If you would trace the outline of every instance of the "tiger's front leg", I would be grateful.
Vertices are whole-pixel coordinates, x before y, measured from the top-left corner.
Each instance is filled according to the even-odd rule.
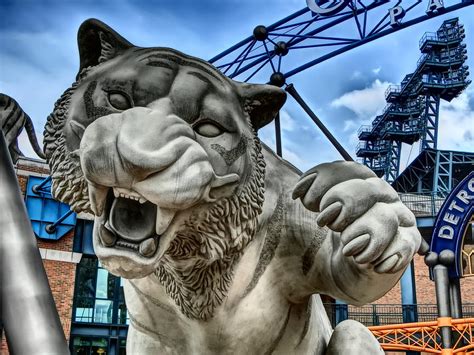
[[[294,189],[293,198],[300,198],[304,206],[311,211],[319,212],[316,222],[319,226],[326,226],[331,230],[329,237],[331,244],[327,246],[327,260],[326,268],[331,268],[330,273],[336,286],[350,303],[361,304],[374,301],[390,290],[395,284],[419,247],[422,239],[416,227],[416,220],[410,210],[402,204],[395,190],[366,167],[357,163],[337,161],[339,162],[321,164],[304,174]],[[335,290],[330,289],[328,294],[334,294]]]

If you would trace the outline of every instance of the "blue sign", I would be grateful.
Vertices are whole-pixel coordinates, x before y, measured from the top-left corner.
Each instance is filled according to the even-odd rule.
[[[448,249],[454,252],[455,258],[455,264],[449,268],[449,276],[457,278],[462,277],[462,254],[463,238],[468,225],[473,215],[474,209],[474,171],[472,171],[465,179],[454,188],[443,204],[437,216],[434,226],[430,250],[439,254],[443,250]]]

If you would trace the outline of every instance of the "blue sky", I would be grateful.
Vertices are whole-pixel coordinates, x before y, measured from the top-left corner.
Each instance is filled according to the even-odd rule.
[[[78,54],[76,44],[77,29],[86,18],[95,17],[106,23],[134,44],[141,46],[168,46],[205,59],[210,58],[251,34],[257,24],[269,25],[306,6],[305,0],[273,0],[129,1],[125,0],[107,1],[79,1],[1,0],[0,5],[0,91],[16,98],[33,119],[39,137],[57,98],[74,80],[78,66]],[[474,72],[474,5],[466,8],[426,21],[343,54],[294,76],[289,80],[351,155],[355,156],[355,147],[358,143],[356,133],[361,124],[368,124],[385,105],[384,92],[388,84],[398,84],[404,76],[414,70],[419,57],[418,40],[427,31],[435,31],[445,19],[458,16],[466,28],[466,40],[469,58],[467,63]],[[340,159],[339,155],[290,96],[281,113],[283,136],[284,157],[304,171],[320,162]],[[442,102],[439,149],[474,151],[474,86],[450,103]],[[273,125],[260,131],[260,137],[272,147],[274,143]],[[418,146],[404,148],[402,166],[418,154]],[[20,137],[20,147],[27,156],[35,156],[25,137]],[[294,62],[288,65],[298,65],[303,63]],[[257,78],[257,82],[263,82],[264,78]]]

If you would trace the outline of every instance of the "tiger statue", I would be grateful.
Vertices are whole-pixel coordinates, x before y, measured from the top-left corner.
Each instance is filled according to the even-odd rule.
[[[286,92],[274,86],[236,82],[228,78],[207,62],[168,48],[143,48],[135,46],[102,22],[91,18],[82,24],[78,33],[80,68],[75,83],[61,96],[47,122],[44,136],[45,152],[51,169],[53,195],[77,211],[91,211],[95,216],[93,239],[95,253],[104,267],[114,274],[125,278],[124,290],[130,321],[127,343],[127,354],[383,354],[379,343],[365,327],[354,321],[345,321],[332,329],[319,295],[325,294],[358,306],[376,300],[395,285],[422,242],[414,216],[401,202],[393,189],[362,164],[341,161],[321,164],[303,174],[260,142],[257,131],[274,118],[286,100]]]
[[[0,93],[0,131],[2,131],[5,137],[6,143],[13,163],[16,163],[20,156],[24,156],[18,146],[18,137],[24,128],[26,129],[27,135],[34,151],[40,158],[45,159],[45,156],[38,143],[33,123],[30,117],[25,113],[16,100],[7,95]]]

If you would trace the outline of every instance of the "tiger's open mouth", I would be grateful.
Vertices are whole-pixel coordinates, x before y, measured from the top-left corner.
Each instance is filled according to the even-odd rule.
[[[171,222],[174,216],[174,212],[162,209],[135,192],[127,189],[119,188],[109,188],[105,197],[105,201],[102,202],[103,208],[97,232],[100,242],[104,247],[136,253],[145,258],[152,258],[156,253],[160,243],[160,238],[167,229]]]

